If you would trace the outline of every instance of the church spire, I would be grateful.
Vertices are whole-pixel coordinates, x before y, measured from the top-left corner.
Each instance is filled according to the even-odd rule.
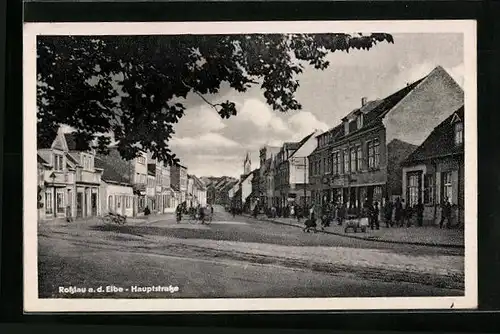
[[[247,152],[245,157],[243,165],[244,169],[244,174],[246,175],[250,173],[251,171],[251,161],[249,152]]]

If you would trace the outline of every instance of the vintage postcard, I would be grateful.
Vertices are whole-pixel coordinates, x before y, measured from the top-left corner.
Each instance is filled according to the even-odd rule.
[[[24,312],[364,310],[477,308],[477,180],[476,21],[429,21],[198,22],[150,23],[27,23],[24,30]]]

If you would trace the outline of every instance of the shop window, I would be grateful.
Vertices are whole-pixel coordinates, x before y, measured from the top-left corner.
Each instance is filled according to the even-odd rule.
[[[57,209],[57,213],[64,213],[65,211],[64,194],[63,192],[58,192],[56,193]]]
[[[46,192],[45,195],[45,210],[46,214],[53,214],[53,202],[52,198],[53,198],[52,192]]]
[[[412,206],[418,204],[419,196],[419,189],[418,185],[419,181],[419,174],[413,173],[412,174],[408,174],[407,195],[407,205]]]

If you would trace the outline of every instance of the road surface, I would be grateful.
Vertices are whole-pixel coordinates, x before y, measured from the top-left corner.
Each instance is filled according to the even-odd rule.
[[[258,297],[364,297],[387,296],[463,296],[463,250],[389,244],[318,233],[303,233],[299,228],[268,223],[242,216],[233,217],[217,206],[213,222],[206,226],[185,221],[177,225],[173,216],[157,221],[127,224],[123,227],[105,227],[97,222],[77,223],[69,225],[39,225],[39,297],[62,298],[133,298]],[[178,291],[144,291],[140,287],[178,287]],[[88,288],[95,288],[113,286],[109,292],[89,293]],[[87,288],[85,292],[72,293],[70,287]]]

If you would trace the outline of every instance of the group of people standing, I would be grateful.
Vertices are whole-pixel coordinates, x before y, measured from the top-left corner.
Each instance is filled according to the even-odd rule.
[[[191,205],[188,209],[186,202],[182,202],[177,206],[175,211],[177,223],[181,222],[183,214],[187,214],[188,215],[196,220],[199,220],[203,225],[207,220],[210,221],[213,219],[214,210],[213,206],[209,204],[209,205],[205,207],[199,204],[195,207]]]

